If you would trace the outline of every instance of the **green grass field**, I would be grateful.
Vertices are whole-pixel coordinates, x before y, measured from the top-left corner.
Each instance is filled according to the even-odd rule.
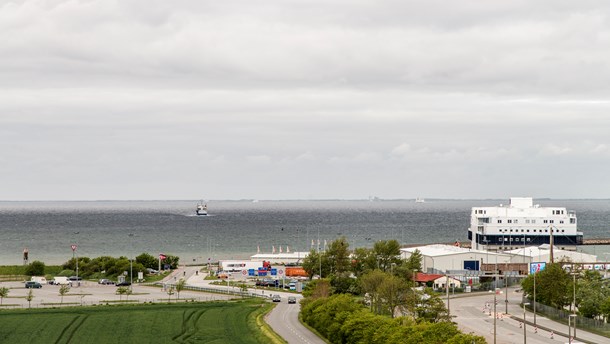
[[[134,305],[87,307],[78,307],[58,309],[0,310],[0,343],[169,343],[268,343],[272,340],[264,336],[256,323],[256,316],[271,306],[256,299],[251,301]]]

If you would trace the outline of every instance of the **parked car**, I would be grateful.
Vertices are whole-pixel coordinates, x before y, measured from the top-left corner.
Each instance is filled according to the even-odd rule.
[[[78,276],[72,276],[68,278],[71,281],[81,281],[82,279],[82,277]]]
[[[125,282],[117,283],[116,285],[117,287],[126,286],[130,286],[131,284],[130,282],[124,281]]]
[[[42,285],[38,282],[32,281],[28,281],[26,282],[25,283],[25,288],[42,288]]]
[[[281,302],[281,297],[278,295],[273,295],[272,297],[272,301],[275,302]]]
[[[116,284],[112,281],[108,279],[100,279],[98,283],[98,284],[107,285],[113,285]]]
[[[157,274],[158,272],[157,270],[150,268],[146,268],[147,273],[150,274]]]
[[[289,296],[288,299],[288,303],[291,304],[296,304],[296,297],[292,296]]]

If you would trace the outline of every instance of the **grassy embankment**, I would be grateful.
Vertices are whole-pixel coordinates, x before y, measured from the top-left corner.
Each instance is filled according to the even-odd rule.
[[[165,343],[171,342],[184,343],[198,342],[215,343],[282,343],[282,340],[261,325],[262,314],[268,311],[273,305],[257,300],[229,302],[129,305],[93,307],[78,307],[54,309],[6,310],[0,312],[0,342],[15,343]]]
[[[6,265],[4,266],[0,266],[0,281],[14,281],[29,280],[30,277],[25,275],[26,266],[22,265]],[[50,277],[59,274],[62,270],[62,266],[56,265],[58,266],[45,266],[45,274]]]

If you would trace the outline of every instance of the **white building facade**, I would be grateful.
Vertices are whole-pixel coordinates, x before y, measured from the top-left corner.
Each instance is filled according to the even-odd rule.
[[[435,244],[416,247],[404,248],[401,249],[401,256],[404,260],[408,258],[417,250],[422,256],[422,271],[429,273],[436,273],[443,274],[449,271],[479,271],[484,264],[492,264],[497,263],[501,264],[510,263],[529,263],[530,257],[513,255],[504,253],[490,252],[459,247],[450,245]]]
[[[564,250],[576,250],[576,246],[582,244],[583,234],[577,231],[577,219],[575,213],[563,207],[542,207],[534,205],[532,197],[511,197],[508,205],[502,205],[495,207],[472,207],[471,222],[468,231],[468,238],[471,242],[471,248],[481,250],[511,250],[531,246],[538,246],[544,244],[549,244],[553,241],[554,246]]]

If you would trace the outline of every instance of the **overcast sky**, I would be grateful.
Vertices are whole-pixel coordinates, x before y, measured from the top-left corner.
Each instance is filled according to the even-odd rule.
[[[0,0],[0,200],[203,199],[363,199],[373,195],[382,198],[506,198],[513,196],[564,198],[610,198],[610,4],[606,1],[490,1],[433,1],[285,0],[277,1],[127,0]]]

